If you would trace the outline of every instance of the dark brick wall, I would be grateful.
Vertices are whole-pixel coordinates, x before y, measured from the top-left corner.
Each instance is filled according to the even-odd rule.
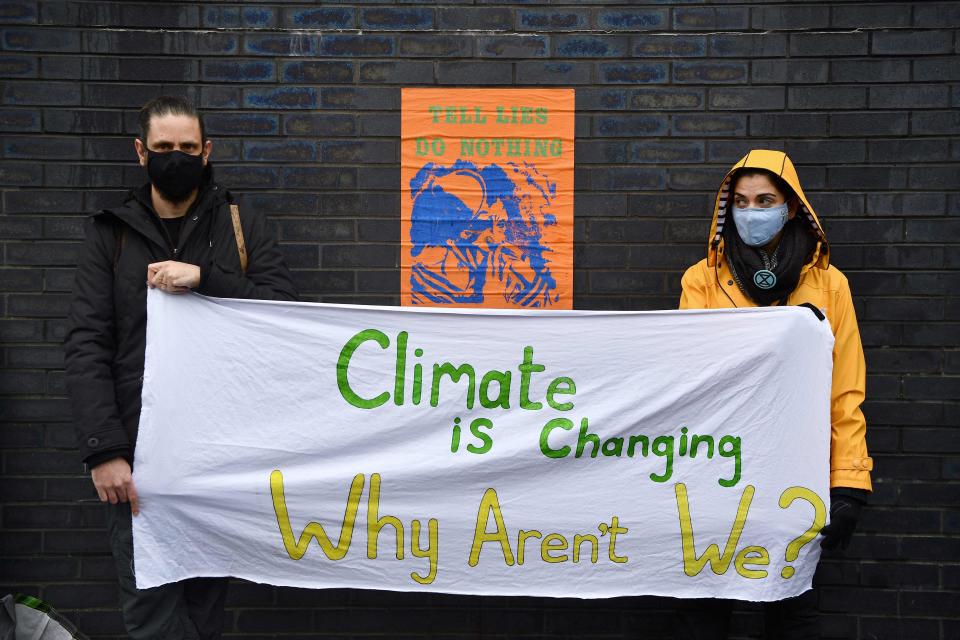
[[[355,0],[342,3],[153,3],[10,1],[0,2],[0,303],[2,311],[2,569],[0,593],[16,590],[46,598],[96,638],[122,633],[101,510],[77,460],[64,392],[61,343],[83,214],[108,205],[143,178],[132,151],[136,107],[160,91],[188,95],[206,110],[220,178],[252,207],[271,214],[301,290],[312,300],[394,304],[398,299],[399,87],[572,85],[577,88],[576,307],[648,310],[676,306],[682,269],[703,255],[712,196],[723,171],[751,147],[776,147],[790,153],[833,242],[834,261],[851,279],[867,355],[869,441],[876,463],[874,497],[848,555],[823,562],[819,575],[826,638],[960,638],[960,350],[960,43],[960,3],[944,2],[510,2],[470,0],[415,4]],[[237,583],[231,594],[228,629],[238,638],[394,636],[408,638],[666,637],[668,602],[647,598],[600,601],[460,597],[357,591],[305,591]],[[761,620],[747,607],[735,621],[741,634],[756,633]]]

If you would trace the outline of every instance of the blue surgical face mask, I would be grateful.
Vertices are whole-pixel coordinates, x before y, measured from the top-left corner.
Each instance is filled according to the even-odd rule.
[[[778,206],[766,208],[745,208],[733,207],[733,217],[738,233],[745,244],[752,247],[758,247],[766,245],[779,233],[786,223],[788,216],[788,206],[786,202]]]

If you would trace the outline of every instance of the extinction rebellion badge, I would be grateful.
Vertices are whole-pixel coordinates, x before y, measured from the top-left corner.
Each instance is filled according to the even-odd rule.
[[[761,289],[766,290],[773,288],[776,285],[777,279],[774,273],[769,270],[764,269],[756,272],[753,279],[756,286]]]

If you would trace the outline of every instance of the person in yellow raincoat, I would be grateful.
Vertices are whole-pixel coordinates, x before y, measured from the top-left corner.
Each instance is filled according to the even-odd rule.
[[[793,163],[783,152],[754,149],[732,167],[725,177],[716,198],[706,257],[688,269],[682,279],[681,310],[808,304],[824,314],[835,337],[831,397],[830,524],[821,531],[823,548],[847,547],[871,488],[870,472],[873,466],[865,441],[866,423],[860,408],[865,391],[865,363],[849,285],[846,277],[830,263],[829,246],[814,209],[804,194]],[[812,590],[797,597],[764,605],[766,638],[819,638],[816,592]],[[727,638],[733,600],[681,600],[678,609],[675,628],[677,639]]]

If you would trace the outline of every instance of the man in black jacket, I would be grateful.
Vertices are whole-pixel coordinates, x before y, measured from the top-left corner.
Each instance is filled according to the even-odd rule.
[[[116,561],[125,623],[132,638],[215,638],[221,635],[226,578],[198,578],[145,590],[136,590],[133,572],[131,518],[139,513],[138,497],[132,478],[144,367],[147,287],[175,295],[191,291],[218,297],[295,300],[297,295],[288,271],[262,216],[245,212],[241,218],[228,192],[214,181],[209,159],[213,144],[205,138],[202,117],[190,104],[178,98],[160,97],[147,103],[140,111],[141,137],[134,142],[141,165],[145,167],[151,182],[130,193],[122,206],[93,216],[87,223],[85,245],[78,267],[66,341],[66,378],[82,455],[101,501],[107,503],[111,547]]]

